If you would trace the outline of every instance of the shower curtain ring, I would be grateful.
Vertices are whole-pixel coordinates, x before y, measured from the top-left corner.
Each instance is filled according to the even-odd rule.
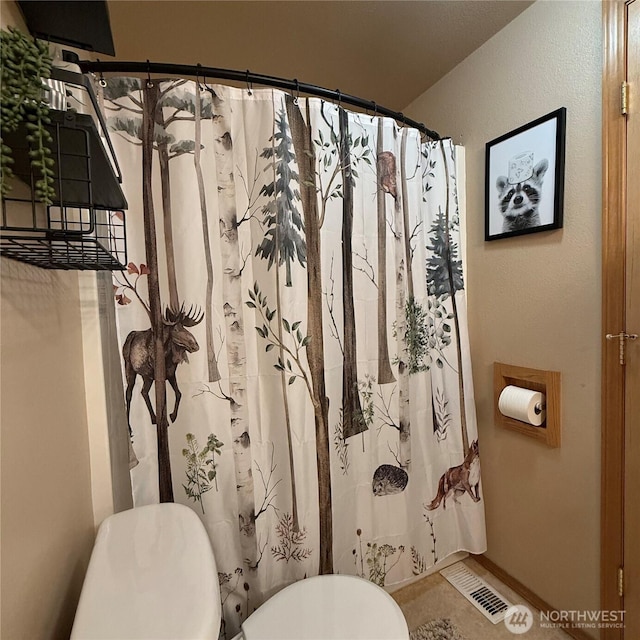
[[[252,83],[250,80],[250,72],[248,68],[246,71],[246,80],[248,95],[253,95],[252,87]]]
[[[376,102],[374,101],[372,102],[374,111],[374,117],[377,117],[378,113],[378,106]]]
[[[105,79],[102,71],[100,71],[99,74],[99,78],[98,83],[100,87],[104,88],[108,85]],[[97,57],[96,61],[100,64],[100,60]]]
[[[199,62],[196,65],[196,85],[199,91],[202,90],[202,85],[201,87],[200,81],[201,75],[204,81],[204,76],[205,75],[201,74],[202,66]]]
[[[341,103],[342,95],[340,90],[338,89],[336,89],[337,99],[338,108],[341,108]]]
[[[299,103],[300,92],[299,83],[297,79],[294,79],[296,94],[293,100],[293,103],[297,106]]]
[[[147,80],[146,84],[147,88],[152,88],[154,85],[151,79],[150,72],[150,62],[148,58],[147,60]]]

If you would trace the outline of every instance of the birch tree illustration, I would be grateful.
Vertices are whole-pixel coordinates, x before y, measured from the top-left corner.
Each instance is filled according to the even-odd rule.
[[[303,268],[306,263],[307,249],[304,236],[304,224],[297,206],[300,196],[299,192],[293,189],[293,185],[299,183],[299,175],[293,168],[295,157],[285,108],[282,104],[274,119],[274,128],[270,146],[264,148],[261,157],[272,161],[264,170],[272,172],[273,180],[263,185],[260,193],[269,199],[263,210],[263,223],[267,230],[262,241],[256,249],[255,255],[267,260],[269,270],[275,263],[277,334],[276,345],[279,351],[279,362],[284,363],[285,359],[283,329],[290,333],[292,324],[282,316],[280,294],[280,266],[285,265],[285,286],[292,287],[292,264],[297,260]],[[294,380],[287,373],[285,367],[279,367],[286,427],[291,482],[292,504],[292,525],[294,533],[300,532],[297,504],[293,450],[293,445],[287,388]],[[298,321],[294,330],[298,331]]]
[[[217,104],[217,114],[213,121],[213,145],[216,156],[216,176],[218,187],[218,197],[217,204],[219,220],[222,279],[223,308],[226,328],[226,343],[229,377],[229,390],[228,394],[237,491],[241,545],[245,560],[251,568],[256,568],[259,555],[255,526],[256,518],[249,417],[246,394],[247,381],[245,332],[242,308],[242,284],[241,279],[243,263],[239,241],[239,224],[236,205],[236,188],[234,174],[233,143],[231,132],[230,106],[226,100],[218,99]],[[203,211],[203,233],[205,228]]]
[[[452,312],[456,335],[457,370],[460,402],[461,431],[464,455],[469,451],[469,442],[466,415],[464,383],[462,365],[462,347],[460,337],[460,329],[459,318],[455,296],[456,292],[464,289],[461,261],[458,256],[458,246],[451,240],[451,228],[453,215],[457,216],[457,211],[452,215],[450,197],[450,175],[447,158],[443,144],[440,140],[439,144],[444,164],[445,184],[445,208],[439,210],[430,230],[429,235],[430,244],[426,247],[430,253],[427,262],[427,284],[429,295],[443,302],[450,297],[452,308]]]
[[[179,90],[187,81],[181,80],[162,83],[158,98],[158,107],[155,115],[154,138],[154,148],[158,153],[163,211],[163,230],[165,245],[169,298],[169,304],[172,309],[179,309],[181,305],[178,292],[175,264],[172,217],[170,161],[185,154],[193,154],[201,197],[203,192],[199,159],[201,144],[197,146],[194,140],[176,140],[168,129],[174,122],[195,120],[195,96],[187,92]],[[109,80],[104,90],[105,98],[112,103],[107,110],[120,114],[109,118],[109,125],[112,130],[126,134],[130,137],[141,139],[141,105],[131,93],[140,89],[142,85],[140,80],[133,78],[120,78],[113,80]],[[208,234],[204,234],[205,254],[208,275],[206,292],[205,317],[208,372],[208,380],[214,382],[220,379],[215,353],[211,312],[211,295],[213,280]],[[201,119],[212,119],[212,101],[208,101],[201,109]],[[127,97],[129,101],[123,102],[119,99]]]
[[[406,360],[406,347],[404,341],[406,330],[406,294],[405,285],[407,266],[407,258],[405,240],[407,233],[404,219],[409,217],[406,209],[408,205],[396,190],[394,201],[394,212],[393,227],[396,281],[395,305],[396,309],[395,332],[397,340],[398,390],[399,464],[404,470],[409,467],[411,457],[410,438],[409,376]],[[386,169],[394,176],[397,172],[395,154],[386,151]]]
[[[395,170],[391,171],[389,152],[384,152],[384,124],[381,117],[378,122],[377,149],[377,166],[378,178],[377,201],[377,211],[378,289],[378,375],[377,379],[379,384],[386,384],[396,382],[390,365],[387,332],[387,306],[386,257],[386,205],[385,196],[388,192],[395,200],[397,193]]]

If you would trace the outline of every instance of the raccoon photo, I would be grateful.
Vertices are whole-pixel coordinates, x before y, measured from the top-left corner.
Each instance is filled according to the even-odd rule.
[[[539,206],[543,179],[549,164],[547,159],[541,159],[533,168],[533,172],[529,178],[521,182],[511,183],[506,176],[498,176],[496,186],[498,191],[499,209],[504,219],[502,229],[503,233],[522,230],[538,226],[541,224],[539,213]]]

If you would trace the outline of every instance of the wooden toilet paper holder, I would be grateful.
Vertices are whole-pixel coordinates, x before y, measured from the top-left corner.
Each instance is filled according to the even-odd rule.
[[[561,441],[560,419],[561,413],[561,373],[556,371],[539,370],[494,362],[494,415],[496,424],[504,428],[510,429],[536,439],[553,448],[560,447]],[[500,411],[498,405],[500,395],[503,389],[510,385],[542,392],[546,399],[546,419],[539,427],[505,416]]]

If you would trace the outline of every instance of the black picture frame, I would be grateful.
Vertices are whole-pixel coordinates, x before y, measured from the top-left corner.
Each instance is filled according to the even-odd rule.
[[[485,185],[485,241],[489,241],[561,228],[563,223],[563,208],[565,161],[566,108],[562,107],[491,141],[486,144]]]

